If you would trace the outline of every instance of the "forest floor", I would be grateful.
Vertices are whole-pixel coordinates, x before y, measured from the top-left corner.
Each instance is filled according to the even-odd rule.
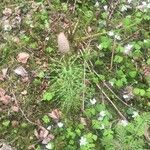
[[[95,1],[87,0],[70,0],[66,1],[60,0],[3,0],[0,5],[0,150],[45,150],[49,149],[62,150],[145,150],[150,148],[150,50],[149,17],[150,1],[130,0],[118,0],[114,1],[100,0]]]

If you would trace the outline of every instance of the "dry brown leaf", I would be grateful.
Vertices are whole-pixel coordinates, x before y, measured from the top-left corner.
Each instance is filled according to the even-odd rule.
[[[59,52],[63,53],[64,54],[68,53],[70,50],[69,42],[67,38],[63,32],[59,33],[57,38],[58,48]]]
[[[48,130],[47,130],[43,127],[39,127],[37,131],[36,129],[34,133],[36,137],[36,138],[40,140],[41,141],[48,136],[49,132]]]
[[[12,98],[8,95],[6,95],[6,91],[4,89],[0,88],[0,101],[4,104],[6,105],[10,103],[11,99]]]
[[[4,96],[6,92],[4,89],[0,88],[0,97]]]
[[[58,121],[60,118],[62,113],[61,112],[59,109],[54,109],[54,111],[53,109],[51,113],[49,113],[49,116],[56,121]]]
[[[11,124],[13,128],[14,128],[18,127],[19,123],[18,121],[14,120],[10,122],[12,123]]]
[[[44,140],[43,138],[42,144],[47,144],[52,140],[54,139],[54,135],[52,134],[48,134],[48,135]]]
[[[20,62],[24,64],[26,64],[30,56],[29,54],[25,52],[22,52],[18,54],[17,58],[18,62]]]
[[[0,100],[3,104],[8,105],[11,101],[11,97],[8,95],[3,95],[5,96],[1,96],[0,99]]]
[[[13,112],[18,112],[19,111],[19,107],[18,107],[14,105],[11,107],[11,108]]]
[[[16,73],[16,74],[21,76],[22,77],[27,77],[28,75],[28,74],[24,67],[20,66],[18,67],[13,71]]]
[[[42,144],[47,144],[52,140],[54,139],[54,135],[53,134],[49,134],[49,131],[43,127],[41,126],[37,129],[39,130],[35,130],[34,134],[38,140],[40,140]]]

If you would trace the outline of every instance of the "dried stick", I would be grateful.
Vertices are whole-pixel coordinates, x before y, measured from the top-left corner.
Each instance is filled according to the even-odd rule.
[[[111,100],[108,96],[98,84],[95,85],[101,90],[101,91],[107,99],[112,105],[118,113],[122,119],[127,120],[125,117],[119,110],[116,106]],[[89,65],[87,61],[85,60],[86,63],[88,68],[90,71],[91,72],[93,71],[91,70]],[[93,70],[96,75],[98,75],[96,71],[94,70]],[[80,51],[80,52],[83,57],[83,54],[81,50]]]
[[[40,125],[34,122],[33,122],[29,119],[28,118],[25,114],[24,112],[19,105],[18,102],[14,93],[12,93],[13,95],[13,97],[15,101],[15,103],[24,117],[29,123],[36,126],[40,126]]]
[[[122,100],[122,99],[118,97],[115,93],[106,83],[107,82],[103,82],[103,83],[112,94],[119,100],[124,104],[129,107],[131,106],[129,105]]]
[[[118,113],[123,120],[128,120],[126,118],[120,111],[116,106],[111,100],[108,96],[98,84],[95,85],[97,86],[100,91],[101,89],[101,91],[107,99],[112,105]]]
[[[85,95],[85,91],[83,91],[82,97],[83,95],[82,100],[82,111],[84,111],[84,107]],[[84,88],[85,88],[85,73],[86,75],[85,68],[85,60],[84,63],[84,69],[83,82]],[[84,90],[85,90],[85,89],[84,89]]]
[[[103,35],[107,33],[108,32],[102,32],[104,33],[100,32],[98,33],[96,33],[88,36],[76,38],[75,41],[82,41],[87,40],[91,38],[92,39],[101,35]]]
[[[73,15],[75,12],[77,0],[75,0],[74,2],[73,11]]]
[[[109,21],[111,19],[114,12],[116,8],[120,1],[121,0],[117,0],[109,14],[108,19]]]
[[[126,103],[114,93],[112,89],[104,82],[103,81],[104,84],[111,93],[115,95],[114,96],[124,104],[129,107],[131,107]],[[99,77],[98,73],[93,69],[93,72]],[[93,66],[92,62],[90,61],[89,61],[92,66]]]

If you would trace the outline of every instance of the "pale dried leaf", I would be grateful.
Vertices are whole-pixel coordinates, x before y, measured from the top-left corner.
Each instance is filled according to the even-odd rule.
[[[59,120],[61,116],[61,111],[58,109],[54,109],[54,111],[53,109],[51,113],[49,113],[49,115],[50,117],[55,120]]]
[[[148,142],[150,142],[150,127],[146,127],[144,133],[144,135]]]
[[[18,62],[20,62],[24,64],[27,63],[28,60],[30,56],[29,54],[25,52],[22,52],[18,54],[17,58]]]
[[[6,92],[4,89],[0,88],[0,97],[4,96]]]
[[[17,37],[13,37],[12,40],[14,42],[17,44],[21,43],[20,42],[20,39]]]
[[[6,143],[3,142],[2,144],[0,141],[0,150],[14,150],[11,146]]]
[[[5,96],[2,96],[1,95],[0,100],[3,104],[8,105],[10,103],[11,99],[12,98],[8,95],[3,95]]]
[[[12,123],[11,124],[13,128],[14,128],[18,127],[19,123],[18,121],[14,120],[10,122]]]
[[[14,105],[11,107],[12,111],[17,112],[19,111],[19,107],[18,107]]]
[[[0,81],[4,81],[3,75],[0,74]]]
[[[27,90],[25,90],[20,93],[23,95],[27,95]]]
[[[43,127],[39,127],[38,130],[35,130],[34,134],[38,140],[42,141],[48,136],[49,132],[48,130]]]
[[[4,68],[3,70],[2,68],[2,73],[4,79],[5,77],[6,79],[7,75],[8,68]]]
[[[10,16],[12,14],[12,10],[9,8],[5,8],[3,11],[3,15],[8,16]]]
[[[64,53],[64,54],[69,52],[70,50],[69,42],[67,38],[63,32],[62,32],[60,33],[59,34],[57,38],[58,46],[58,48],[59,52]]]
[[[82,123],[85,127],[87,125],[86,118],[80,117],[80,118],[81,125]]]
[[[47,144],[52,140],[54,139],[54,135],[53,134],[49,134],[46,138],[43,139],[42,144]]]
[[[13,71],[16,73],[16,74],[21,76],[22,77],[27,77],[28,75],[27,71],[23,68],[25,67],[20,66],[18,67]]]
[[[29,146],[28,149],[29,150],[36,150],[35,145],[36,144],[33,144]]]
[[[27,75],[26,77],[22,77],[21,79],[22,83],[23,81],[24,83],[29,81],[29,79]]]

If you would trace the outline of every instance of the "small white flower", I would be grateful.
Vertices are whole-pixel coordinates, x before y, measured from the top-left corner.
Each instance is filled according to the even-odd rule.
[[[34,25],[32,24],[29,25],[31,26],[29,27],[34,28]]]
[[[148,3],[147,6],[148,9],[150,9],[150,3]]]
[[[125,48],[128,49],[132,49],[133,45],[128,44],[128,46],[127,44]]]
[[[46,37],[45,40],[48,41],[49,39],[49,37]]]
[[[101,130],[105,129],[105,127],[103,123],[100,127]]]
[[[148,43],[148,40],[144,39],[143,43],[144,41],[144,43]]]
[[[106,4],[104,7],[103,7],[106,12],[108,8],[108,7]]]
[[[57,124],[59,128],[62,128],[63,127],[63,123],[62,122],[58,122]]]
[[[99,7],[99,2],[97,1],[96,0],[95,7]]]
[[[145,2],[146,1],[142,2],[142,5],[146,6],[148,4]]]
[[[133,0],[128,0],[129,5],[132,1]]]
[[[47,127],[47,130],[51,130],[52,128],[51,124],[50,126]]]
[[[127,5],[123,5],[121,8],[121,12],[127,11],[128,7],[127,9]]]
[[[137,111],[134,111],[132,117],[134,118],[138,116],[139,115]]]
[[[133,47],[133,45],[129,44],[125,46],[124,49],[124,54],[129,54]]]
[[[53,148],[53,145],[50,143],[48,143],[45,147],[50,150],[51,149]]]
[[[146,3],[145,1],[141,3],[143,4],[136,7],[142,11],[146,12],[150,7],[150,3]]]
[[[102,121],[104,117],[100,116],[98,118],[99,121]]]
[[[98,120],[102,121],[106,115],[106,112],[105,111],[101,111],[99,114]]]
[[[124,99],[128,99],[129,97],[130,96],[126,94],[124,95],[123,96]]]
[[[110,36],[114,36],[114,32],[113,31],[109,31],[108,34]]]
[[[106,116],[106,112],[104,111],[102,111],[98,114],[103,117]]]
[[[120,123],[122,126],[127,126],[128,125],[128,121],[126,120],[121,120]]]
[[[102,45],[100,44],[96,47],[100,50],[102,50]]]
[[[91,104],[93,105],[97,102],[95,98],[91,99],[90,100]]]
[[[86,143],[88,143],[86,138],[82,136],[80,140],[80,146],[84,146],[88,144]]]
[[[110,85],[113,86],[114,84],[114,82],[113,81],[109,81]]]
[[[115,35],[114,38],[118,40],[121,40],[121,37],[119,35]]]

